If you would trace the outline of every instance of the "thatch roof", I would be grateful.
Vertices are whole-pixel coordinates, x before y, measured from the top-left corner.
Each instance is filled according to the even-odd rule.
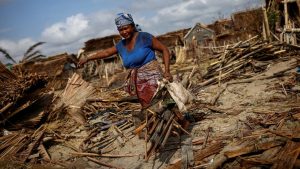
[[[259,33],[261,32],[262,22],[263,24],[263,15],[262,8],[256,8],[258,9],[254,9],[245,11],[237,12],[232,15],[235,30],[240,31],[246,31],[250,33],[250,32]]]
[[[230,19],[220,19],[222,20],[218,20],[211,24],[207,25],[207,27],[214,31],[217,36],[223,34],[227,34],[231,32],[232,31],[233,31],[234,24],[232,20]]]
[[[89,52],[99,50],[106,49],[113,46],[122,39],[120,35],[108,35],[110,36],[100,37],[102,38],[91,39],[85,42],[85,48],[84,46],[85,52]]]
[[[171,47],[177,46],[179,45],[183,46],[184,45],[183,40],[183,38],[185,35],[190,29],[191,28],[186,28],[188,29],[183,29],[175,31],[169,32],[168,33],[157,36],[157,39],[163,43],[165,45],[170,48]]]
[[[50,77],[59,75],[63,73],[64,67],[66,63],[76,63],[76,60],[71,56],[66,53],[63,53],[58,55],[47,57],[49,58],[41,59],[36,61],[32,61],[19,64],[14,66],[14,69],[20,69],[25,72],[30,73],[46,74],[47,75]]]

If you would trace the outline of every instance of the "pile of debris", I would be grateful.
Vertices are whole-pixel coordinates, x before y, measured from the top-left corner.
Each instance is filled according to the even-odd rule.
[[[6,128],[21,128],[22,126],[33,127],[39,123],[46,112],[40,110],[41,106],[44,110],[44,107],[47,107],[47,101],[52,95],[49,93],[46,94],[44,88],[47,83],[47,77],[42,75],[34,74],[30,74],[20,77],[19,77],[5,68],[2,64],[0,64],[1,74],[0,99],[1,100],[0,105],[1,108],[0,111],[1,114],[0,121],[1,126],[6,126]],[[10,125],[17,121],[21,121],[18,125]],[[16,115],[23,118],[12,118]],[[34,113],[35,117],[30,116]]]
[[[244,83],[258,85],[258,81],[269,80],[272,84],[266,90],[278,90],[283,96],[283,98],[277,97],[257,104],[254,108],[258,109],[252,113],[245,114],[245,117],[237,117],[237,127],[232,130],[224,132],[216,132],[217,126],[211,127],[214,123],[207,127],[202,137],[192,139],[194,153],[192,157],[186,154],[180,159],[175,161],[169,168],[186,168],[190,167],[197,168],[250,168],[254,167],[267,168],[299,168],[299,128],[300,122],[299,91],[299,73],[296,73],[296,67],[299,66],[299,46],[276,42],[269,43],[258,40],[250,39],[250,40],[232,45],[226,47],[224,53],[215,56],[217,61],[212,62],[203,78],[203,82],[193,83],[191,89],[197,96],[199,103],[193,108],[195,112],[205,112],[204,118],[214,118],[218,117],[228,119],[233,117],[250,108],[254,107],[246,104],[232,103],[236,105],[228,109],[221,109],[227,106],[224,100],[217,102],[224,92],[236,92],[239,97],[243,91],[236,91],[234,85],[238,85]],[[210,93],[211,97],[207,97],[203,94],[209,91],[212,86],[215,86]],[[275,111],[271,108],[288,109],[285,111]],[[208,115],[211,113],[217,113],[220,115]],[[268,102],[274,102],[274,104],[268,104]],[[264,98],[257,98],[258,101]],[[259,109],[262,106],[265,110]],[[238,99],[230,98],[234,101]],[[204,120],[198,124],[204,123]]]
[[[265,70],[269,64],[268,60],[269,61],[282,58],[286,58],[290,56],[294,56],[295,57],[298,52],[296,46],[288,45],[278,42],[274,42],[270,43],[259,40],[255,40],[257,36],[253,38],[246,41],[237,43],[232,46],[226,46],[224,53],[214,56],[218,58],[216,62],[213,63],[208,67],[207,72],[202,78],[208,79],[197,86],[202,87],[210,84],[218,82],[220,83],[228,78],[237,77],[241,79],[240,75],[244,78],[250,78],[251,74],[241,75],[247,67],[253,69],[254,73]],[[294,65],[288,68],[288,70],[283,70],[283,72],[294,68],[297,66],[296,63]],[[264,77],[267,78],[272,78],[270,77]]]
[[[246,168],[257,167],[268,168],[272,166],[274,168],[299,168],[299,158],[298,160],[300,143],[299,142],[300,108],[296,108],[286,112],[281,112],[261,113],[258,118],[255,118],[248,116],[246,121],[239,121],[243,124],[236,133],[217,133],[214,135],[208,130],[206,137],[202,137],[193,139],[192,143],[194,147],[194,158],[187,162],[180,160],[168,168],[171,169],[179,168],[187,164],[192,164],[196,168]]]

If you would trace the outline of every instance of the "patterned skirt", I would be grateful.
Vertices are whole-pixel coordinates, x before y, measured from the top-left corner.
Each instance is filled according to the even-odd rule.
[[[162,70],[157,60],[154,60],[139,68],[133,69],[131,69],[127,80],[125,90],[131,95],[135,95],[138,97],[139,101],[143,108],[146,108],[151,105],[151,101],[153,96],[155,93],[158,86],[157,81],[163,79]]]

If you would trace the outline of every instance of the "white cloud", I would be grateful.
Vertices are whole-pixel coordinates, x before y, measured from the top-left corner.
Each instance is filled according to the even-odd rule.
[[[263,3],[262,0],[208,0],[173,0],[175,1],[166,0],[166,2],[162,3],[160,2],[161,6],[153,5],[139,5],[133,4],[133,8],[137,8],[135,9],[142,12],[136,12],[134,18],[138,18],[138,22],[145,30],[153,33],[160,34],[165,33],[169,31],[173,31],[178,29],[191,27],[197,22],[201,22],[206,24],[211,23],[217,19],[221,17],[230,17],[230,14],[237,11],[254,7],[256,7]],[[144,14],[143,10],[153,11],[153,15],[149,18],[139,20],[138,16]],[[147,0],[145,1],[151,4],[152,0]],[[154,7],[151,9],[149,8]],[[153,1],[159,1],[155,0]]]
[[[53,24],[53,25],[48,28],[45,29],[42,33],[42,38],[47,42],[59,45],[64,44],[68,44],[75,41],[79,39],[83,36],[88,34],[88,27],[89,21],[82,15],[84,14],[76,14],[78,15],[71,16],[67,18],[65,22],[61,22]]]
[[[117,32],[116,28],[114,24],[114,20],[115,16],[114,13],[107,11],[100,11],[87,16],[89,18],[90,22],[89,29],[91,33],[92,36],[93,34],[93,38],[101,37],[106,36],[117,33]]]
[[[18,41],[6,40],[0,40],[0,46],[8,52],[12,58],[18,62],[18,61],[22,59],[24,54],[29,47],[36,43],[35,41],[29,38],[25,38]],[[0,55],[0,61],[5,63],[9,61],[8,60],[4,58],[4,57],[1,53]]]
[[[95,38],[106,36],[117,33],[116,29],[112,29],[114,26],[114,15],[110,12],[101,11],[99,12],[93,13],[89,15],[77,14],[67,18],[65,22],[60,22],[56,23],[45,29],[42,33],[42,41],[47,42],[44,47],[44,53],[47,55],[54,55],[65,52],[72,53],[77,53],[78,49],[84,46],[84,42],[90,39]]]

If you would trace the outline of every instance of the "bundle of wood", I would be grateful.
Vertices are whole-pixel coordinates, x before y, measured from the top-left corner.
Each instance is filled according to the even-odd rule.
[[[6,158],[11,158],[16,156],[20,151],[26,147],[28,143],[28,138],[30,137],[26,134],[21,132],[19,133],[15,133],[4,136],[0,138],[1,145],[0,148],[0,153],[1,151],[0,157],[1,159]]]
[[[296,49],[296,46],[288,46],[282,43],[275,41],[271,43],[259,40],[255,40],[253,38],[246,41],[238,43],[234,45],[229,47],[227,46],[222,54],[217,55],[218,59],[217,61],[211,64],[208,68],[207,73],[202,78],[207,79],[196,87],[202,87],[214,83],[223,81],[232,77],[237,74],[238,71],[247,67],[251,65],[252,67],[260,70],[261,71],[267,68],[268,63],[263,61],[278,59],[282,56],[288,56],[286,48],[291,48]],[[288,50],[288,52],[293,52],[293,50]]]
[[[81,106],[83,106],[87,98],[93,94],[94,94],[95,90],[95,88],[91,86],[88,82],[84,81],[81,76],[75,73],[74,73],[72,77],[69,79],[66,87],[62,95],[62,101],[64,104],[68,109],[68,114],[77,122],[81,124],[83,124],[87,121],[81,111]]]
[[[102,91],[101,96],[97,96],[96,98],[91,98],[87,99],[85,104],[81,107],[88,122],[85,125],[87,130],[89,130],[89,134],[82,142],[80,147],[82,152],[98,153],[102,154],[113,150],[119,146],[123,146],[130,138],[134,136],[132,131],[134,130],[133,125],[131,118],[131,112],[136,110],[140,111],[140,106],[137,102],[137,97],[128,97],[124,96],[124,91],[117,90],[115,91],[109,91],[106,93]]]
[[[24,163],[29,160],[33,160],[35,158],[40,156],[43,157],[46,155],[49,157],[48,153],[46,152],[44,147],[42,143],[42,141],[44,134],[44,130],[45,132],[44,126],[42,126],[33,133],[29,134],[30,133],[25,133],[24,130],[15,133],[11,133],[0,138],[1,145],[0,148],[0,159],[13,160],[23,163]],[[38,153],[34,155],[31,155],[35,153]]]
[[[90,133],[87,138],[84,139],[80,146],[80,149],[84,152],[89,152],[101,154],[107,153],[112,151],[118,147],[123,146],[124,146],[127,141],[135,135],[132,135],[132,129],[129,129],[134,125],[129,121],[125,119],[114,123],[111,123],[101,127],[97,127],[91,130]]]
[[[16,80],[8,81],[4,82],[4,84],[0,86],[0,101],[1,99],[0,106],[1,108],[8,104],[12,102],[16,102],[17,100],[21,98],[26,94],[28,94],[32,92],[38,88],[44,87],[47,81],[47,77],[40,75],[32,74],[28,74],[27,76],[21,77]]]
[[[147,115],[146,121],[142,126],[135,130],[135,133],[138,133],[140,129],[145,127],[146,129],[146,138],[145,136],[146,145],[149,143],[151,145],[148,147],[146,146],[146,151],[145,158],[148,160],[152,154],[159,150],[160,149],[164,148],[165,145],[167,141],[171,134],[176,135],[174,136],[180,137],[181,131],[188,135],[191,135],[182,127],[181,122],[184,121],[184,117],[182,115],[178,110],[174,109],[172,111],[168,109],[165,110],[160,113],[155,113],[149,109],[147,110],[151,112],[150,114],[146,113]]]
[[[3,123],[8,119],[17,114],[23,110],[29,107],[43,97],[41,93],[47,82],[47,77],[40,75],[33,74],[29,74],[27,75],[14,80],[8,81],[3,82],[3,85],[0,86],[0,108],[1,118],[0,122]]]

